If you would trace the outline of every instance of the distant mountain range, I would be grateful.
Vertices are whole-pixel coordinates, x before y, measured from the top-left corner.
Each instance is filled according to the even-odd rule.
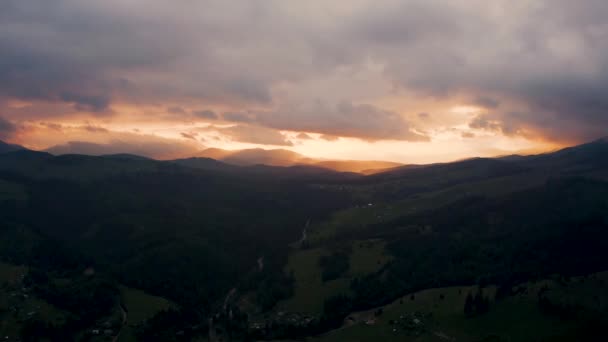
[[[300,313],[309,305],[295,302],[302,296],[322,310],[309,313],[314,319],[302,334],[308,336],[332,328],[320,324],[332,319],[338,328],[352,312],[377,308],[405,297],[410,304],[416,291],[482,283],[513,290],[491,304],[490,316],[506,307],[515,315],[533,308],[538,316],[538,294],[521,296],[515,285],[552,277],[551,286],[581,286],[588,295],[605,294],[603,281],[596,290],[588,286],[592,278],[579,282],[569,278],[608,270],[608,139],[600,140],[540,155],[469,159],[448,163],[401,166],[371,175],[339,172],[326,168],[331,162],[310,159],[286,150],[204,151],[209,155],[163,162],[126,153],[96,156],[76,154],[54,155],[0,142],[5,153],[0,153],[0,283],[7,263],[13,267],[28,266],[28,274],[18,277],[20,286],[0,286],[0,305],[4,297],[19,302],[10,294],[20,292],[44,304],[60,317],[77,319],[78,324],[63,324],[60,332],[80,336],[111,317],[125,317],[122,295],[131,287],[170,300],[180,308],[176,311],[164,311],[142,323],[141,331],[169,330],[168,338],[144,338],[140,341],[170,340],[184,330],[208,337],[208,329],[199,324],[234,306],[246,330],[248,315],[273,315],[286,301],[297,303],[283,312]],[[17,316],[9,310],[0,310],[0,317],[25,332],[33,318],[21,319],[30,309]],[[453,306],[453,300],[467,296],[465,290],[433,298],[433,305]],[[458,314],[468,322],[491,316],[467,317],[457,307]],[[264,340],[278,340],[271,330],[263,333]],[[580,318],[595,317],[597,305]],[[20,340],[57,340],[49,337]],[[45,336],[56,331],[40,329]],[[245,299],[249,304],[238,313]],[[307,279],[315,279],[312,289]],[[303,258],[307,263],[291,262]]]
[[[281,149],[266,150],[262,148],[238,150],[227,150],[216,148],[209,148],[190,158],[179,159],[174,161],[193,167],[208,169],[224,169],[228,166],[258,166],[263,165],[267,166],[286,167],[306,166],[318,169],[327,169],[340,172],[352,172],[364,174],[373,174],[397,167],[403,166],[403,164],[385,161],[330,160],[314,159],[292,151]],[[116,159],[145,160],[152,160],[148,157],[125,153],[118,153],[98,156]],[[21,146],[0,141],[0,154],[27,149]],[[52,148],[46,151],[54,155],[64,155],[64,153],[55,153]]]
[[[490,160],[506,162],[532,163],[536,166],[545,164],[549,167],[562,167],[565,161],[572,163],[608,163],[608,158],[604,161],[596,159],[599,151],[603,151],[608,143],[608,138],[601,138],[589,143],[563,149],[555,152],[531,156],[519,155],[512,155],[493,158],[471,158],[461,162],[441,163],[422,165],[408,165],[388,161],[328,160],[311,158],[295,152],[283,149],[266,150],[261,148],[237,150],[227,150],[216,148],[209,148],[190,158],[178,159],[169,161],[185,166],[199,169],[218,170],[232,170],[247,166],[248,170],[268,171],[273,168],[263,168],[263,166],[272,167],[288,168],[299,171],[293,173],[317,173],[330,170],[345,173],[357,173],[365,175],[379,174],[380,177],[393,177],[420,169],[436,168],[453,167],[462,163],[484,163],[484,160]],[[114,159],[140,161],[154,161],[150,158],[133,154],[120,153],[99,156]],[[0,154],[18,151],[30,151],[25,147],[0,141]]]
[[[241,166],[261,165],[276,166],[292,166],[305,165],[329,169],[341,172],[353,172],[365,174],[371,174],[404,165],[399,163],[383,161],[332,160],[324,160],[311,158],[289,150],[281,149],[268,150],[260,149],[249,149],[232,151],[215,148],[210,148],[201,152],[197,157],[209,158],[224,162],[229,164]]]
[[[0,153],[4,153],[22,150],[25,150],[25,148],[19,145],[11,144],[1,141],[0,142]]]

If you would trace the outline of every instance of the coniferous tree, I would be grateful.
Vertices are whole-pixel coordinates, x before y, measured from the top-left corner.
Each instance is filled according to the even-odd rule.
[[[464,311],[465,315],[470,317],[471,316],[474,314],[474,309],[473,298],[470,292],[469,292],[465,300]]]

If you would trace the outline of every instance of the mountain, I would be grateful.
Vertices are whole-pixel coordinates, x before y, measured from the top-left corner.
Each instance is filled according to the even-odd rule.
[[[300,164],[310,164],[311,159],[297,153],[288,150],[280,149],[271,150],[257,149],[248,149],[244,150],[238,151],[227,156],[222,159],[225,162],[237,165],[251,165],[260,164],[272,166],[290,166]]]
[[[522,161],[536,167],[543,167],[547,169],[561,169],[565,171],[575,169],[580,170],[585,169],[590,170],[598,168],[608,167],[608,138],[603,138],[588,143],[576,146],[570,147],[551,153],[528,157]]]
[[[202,157],[214,159],[225,162],[230,164],[243,166],[260,164],[272,166],[291,166],[299,164],[310,164],[312,160],[300,154],[288,150],[282,149],[267,150],[258,148],[254,149],[250,149],[231,151],[214,148],[203,150],[197,157]]]
[[[372,174],[403,165],[399,163],[382,161],[330,160],[325,160],[310,158],[295,152],[283,149],[266,150],[262,149],[250,149],[231,151],[214,148],[210,148],[201,152],[197,157],[209,158],[224,162],[229,164],[243,166],[259,165],[276,166],[285,166],[307,165],[342,172],[353,172],[365,174]]]
[[[367,161],[345,160],[334,160],[330,161],[322,161],[314,163],[314,165],[331,169],[338,171],[347,172],[355,172],[365,174],[367,175],[372,174],[383,172],[390,169],[398,167],[404,165],[399,163],[394,162],[380,161]]]
[[[217,160],[221,160],[226,157],[236,152],[236,151],[227,150],[216,148],[209,148],[204,150],[195,157],[208,158]]]
[[[535,334],[554,336],[555,321],[562,320],[566,326],[585,331],[588,317],[595,317],[601,326],[608,322],[608,307],[593,305],[606,299],[600,271],[608,270],[608,164],[604,161],[608,151],[608,141],[600,140],[551,153],[509,158],[475,158],[449,163],[401,166],[372,175],[337,172],[317,165],[270,166],[259,164],[235,165],[209,158],[157,161],[131,155],[90,156],[73,154],[58,156],[24,149],[0,154],[0,279],[7,284],[0,288],[0,320],[16,328],[0,336],[30,332],[23,340],[74,340],[108,322],[114,332],[133,329],[135,341],[184,340],[209,336],[211,317],[217,335],[230,340],[298,340],[341,327],[346,317],[372,317],[378,324],[347,324],[336,331],[358,336],[358,329],[364,328],[373,336],[405,325],[395,318],[412,311],[420,312],[419,319],[463,340],[482,341],[488,333],[510,337],[510,330],[501,330],[506,318],[525,316],[541,322]],[[119,323],[135,288],[141,313],[161,301],[173,303],[173,310],[154,310],[135,327]],[[485,296],[491,296],[488,311],[466,316],[462,308],[469,292],[480,293],[486,285]],[[306,158],[291,152],[243,151],[240,163],[262,156],[268,161]],[[53,326],[43,324],[49,313],[59,318]],[[25,308],[16,313],[5,308],[3,302]],[[5,280],[7,268],[22,272]],[[126,311],[129,323],[136,317],[135,309]],[[561,289],[567,289],[568,297],[559,302]],[[450,316],[429,314],[438,310]],[[255,316],[269,322],[260,325]],[[497,323],[486,329],[485,321]]]
[[[101,155],[101,157],[116,159],[125,160],[140,160],[138,161],[147,160],[153,160],[153,159],[146,157],[138,155],[125,153],[121,153],[117,154],[113,154]]]
[[[191,168],[209,170],[213,170],[232,171],[239,168],[233,165],[222,162],[215,159],[204,157],[199,157],[197,158],[189,158],[173,160],[170,162],[183,166]]]
[[[25,150],[25,148],[19,145],[14,144],[10,144],[3,141],[0,141],[0,154],[3,153],[12,152],[14,151]]]

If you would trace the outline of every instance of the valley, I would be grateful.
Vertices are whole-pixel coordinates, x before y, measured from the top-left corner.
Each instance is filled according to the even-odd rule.
[[[374,339],[424,341],[562,341],[593,332],[605,318],[605,283],[608,199],[608,143],[601,140],[549,154],[510,159],[472,159],[451,163],[399,168],[367,176],[317,169],[266,166],[262,169],[211,162],[166,162],[122,156],[57,156],[25,150],[0,153],[0,212],[2,220],[0,247],[4,285],[2,295],[3,335],[26,341],[42,338],[74,340],[153,341],[255,340],[366,341]],[[480,302],[465,310],[467,297],[478,298]]]

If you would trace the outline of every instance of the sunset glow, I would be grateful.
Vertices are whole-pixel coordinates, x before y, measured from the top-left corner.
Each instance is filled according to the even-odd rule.
[[[515,7],[510,2],[456,1],[449,5],[433,1],[333,2],[313,5],[279,1],[227,4],[222,1],[203,1],[177,7],[161,1],[115,1],[92,4],[62,0],[53,12],[45,10],[48,4],[37,6],[10,2],[3,15],[0,49],[11,52],[0,57],[0,138],[29,148],[66,153],[89,153],[81,143],[95,144],[97,153],[135,152],[162,159],[195,155],[206,148],[239,149],[247,148],[286,149],[319,159],[370,159],[412,163],[448,161],[471,157],[542,152],[604,136],[607,126],[603,64],[606,58],[596,52],[607,45],[594,21],[578,22],[576,17],[594,13],[568,12],[568,6],[550,6],[550,2],[526,1]],[[572,22],[568,29],[536,28],[534,18],[539,16],[560,18]],[[430,20],[418,21],[415,12],[423,12]],[[547,42],[533,47],[525,44],[532,41]],[[433,34],[432,44],[424,38]]]

